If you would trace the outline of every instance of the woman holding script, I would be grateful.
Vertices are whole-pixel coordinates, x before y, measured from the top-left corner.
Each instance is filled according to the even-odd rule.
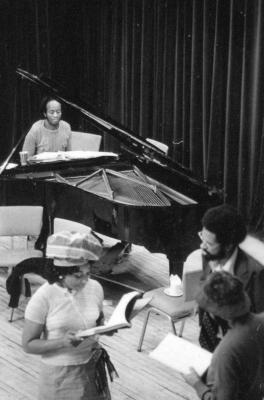
[[[42,366],[40,374],[39,400],[79,400],[83,399],[96,400],[110,400],[111,396],[108,385],[105,367],[106,365],[112,381],[112,373],[116,373],[107,353],[98,343],[98,336],[93,335],[85,339],[75,337],[79,330],[89,329],[104,323],[103,309],[103,289],[98,282],[89,278],[90,263],[99,259],[102,250],[100,241],[93,233],[85,234],[74,232],[63,231],[52,235],[48,239],[46,253],[48,257],[53,258],[53,265],[50,269],[48,281],[37,290],[28,303],[25,313],[25,321],[22,340],[24,350],[29,353],[42,355]]]

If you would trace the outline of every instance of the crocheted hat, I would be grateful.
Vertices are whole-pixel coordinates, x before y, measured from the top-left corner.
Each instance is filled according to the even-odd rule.
[[[89,233],[83,233],[68,231],[60,231],[48,237],[46,251],[46,256],[54,259],[54,265],[59,266],[70,266],[83,265],[90,261],[94,261],[98,260],[100,256],[102,251],[102,247],[100,242],[98,238],[94,235],[92,231]]]
[[[246,292],[244,291],[242,282],[236,277],[227,272],[221,271],[210,274],[202,287],[196,298],[198,305],[203,309],[225,320],[232,320],[248,313],[251,305],[250,300]]]

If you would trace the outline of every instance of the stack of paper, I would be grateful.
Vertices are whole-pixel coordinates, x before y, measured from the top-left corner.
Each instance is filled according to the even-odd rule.
[[[115,153],[110,152],[88,151],[68,151],[66,152],[60,151],[56,152],[45,152],[32,156],[30,159],[31,162],[43,162],[64,161],[78,159],[85,159],[96,158],[105,156],[109,157],[113,157],[115,158],[119,156]]]
[[[150,353],[150,357],[157,360],[166,365],[176,370],[181,373],[186,374],[190,372],[190,368],[194,368],[200,377],[204,373],[210,364],[212,356],[212,353],[186,340],[174,335],[169,333],[157,347]]]

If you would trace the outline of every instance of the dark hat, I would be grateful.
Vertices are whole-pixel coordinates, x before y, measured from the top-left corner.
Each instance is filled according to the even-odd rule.
[[[68,266],[85,265],[89,261],[94,261],[98,260],[101,255],[102,249],[101,243],[98,239],[92,232],[83,234],[85,233],[66,231],[60,231],[48,237],[47,244],[46,253],[47,257],[54,258],[54,265],[59,266]]]
[[[211,274],[204,283],[196,298],[198,305],[203,309],[225,320],[231,320],[246,314],[250,311],[250,300],[246,292],[244,291],[242,282],[236,277],[225,271],[219,271]]]

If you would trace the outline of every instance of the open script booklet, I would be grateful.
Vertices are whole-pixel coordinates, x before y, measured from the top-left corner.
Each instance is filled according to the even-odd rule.
[[[190,368],[192,368],[196,371],[199,376],[202,376],[209,366],[212,358],[212,353],[204,349],[199,346],[188,341],[171,333],[169,333],[162,341],[149,355],[151,358],[155,359],[168,366],[174,369],[183,374],[187,374],[190,372]]]
[[[150,302],[151,298],[142,298],[142,294],[136,291],[132,291],[123,295],[118,303],[111,316],[107,323],[103,325],[92,328],[86,330],[78,331],[76,335],[77,338],[84,338],[92,335],[99,334],[103,334],[115,330],[123,328],[131,328],[131,319],[136,315]]]

